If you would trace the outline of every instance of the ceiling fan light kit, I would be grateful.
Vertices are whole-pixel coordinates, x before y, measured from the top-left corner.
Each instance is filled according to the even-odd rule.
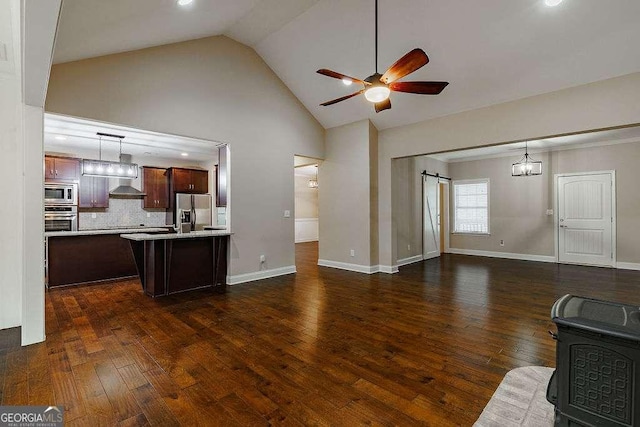
[[[429,82],[423,81],[405,82],[396,81],[426,65],[429,61],[427,54],[421,49],[417,48],[412,50],[397,61],[383,74],[379,74],[377,70],[378,48],[378,0],[375,0],[375,73],[363,80],[358,79],[327,69],[319,69],[317,73],[340,80],[348,86],[355,82],[364,86],[357,92],[320,104],[322,106],[332,105],[363,93],[368,102],[374,103],[376,113],[392,108],[389,96],[392,91],[427,95],[436,95],[441,93],[449,82]]]

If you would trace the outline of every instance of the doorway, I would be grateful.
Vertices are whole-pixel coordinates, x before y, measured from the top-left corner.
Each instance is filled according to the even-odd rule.
[[[423,234],[422,238],[423,246],[423,260],[439,257],[441,253],[446,252],[449,246],[449,182],[442,177],[425,174],[423,177]]]
[[[615,267],[616,251],[616,220],[615,171],[604,171],[569,174],[562,174],[556,175],[555,186],[557,212],[555,232],[557,245],[557,262],[563,263],[609,267]]]

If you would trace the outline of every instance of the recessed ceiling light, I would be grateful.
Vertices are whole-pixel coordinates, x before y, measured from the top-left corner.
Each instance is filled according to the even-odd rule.
[[[66,140],[66,137],[61,135],[56,135],[58,136],[53,137],[57,140],[63,141]]]
[[[180,154],[182,155],[180,156],[187,157],[189,154],[185,152],[184,152]]]
[[[562,1],[563,0],[545,0],[545,3],[546,5],[551,7],[559,5]]]
[[[177,3],[181,6],[185,6],[191,3],[192,3],[193,0],[178,0]]]
[[[351,79],[345,78],[343,78],[342,81],[344,85],[349,86],[353,83]]]

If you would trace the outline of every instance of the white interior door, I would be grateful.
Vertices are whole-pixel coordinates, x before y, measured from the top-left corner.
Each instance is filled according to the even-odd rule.
[[[439,201],[440,197],[439,193],[440,189],[438,178],[428,176],[423,177],[423,258],[428,259],[440,256],[440,237],[439,216],[440,212]]]
[[[593,174],[562,176],[558,176],[558,259],[560,263],[571,263],[601,266],[614,266],[613,245],[613,228],[614,224],[613,211],[614,204],[612,186],[613,178],[612,173]]]

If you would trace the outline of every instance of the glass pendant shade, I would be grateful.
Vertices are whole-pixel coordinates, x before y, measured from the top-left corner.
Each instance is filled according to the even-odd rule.
[[[366,99],[370,102],[374,103],[378,103],[384,101],[388,98],[390,94],[390,90],[387,86],[381,85],[375,85],[365,90],[364,94]]]
[[[526,152],[519,162],[512,164],[512,176],[527,176],[542,175],[542,161],[534,161]]]

